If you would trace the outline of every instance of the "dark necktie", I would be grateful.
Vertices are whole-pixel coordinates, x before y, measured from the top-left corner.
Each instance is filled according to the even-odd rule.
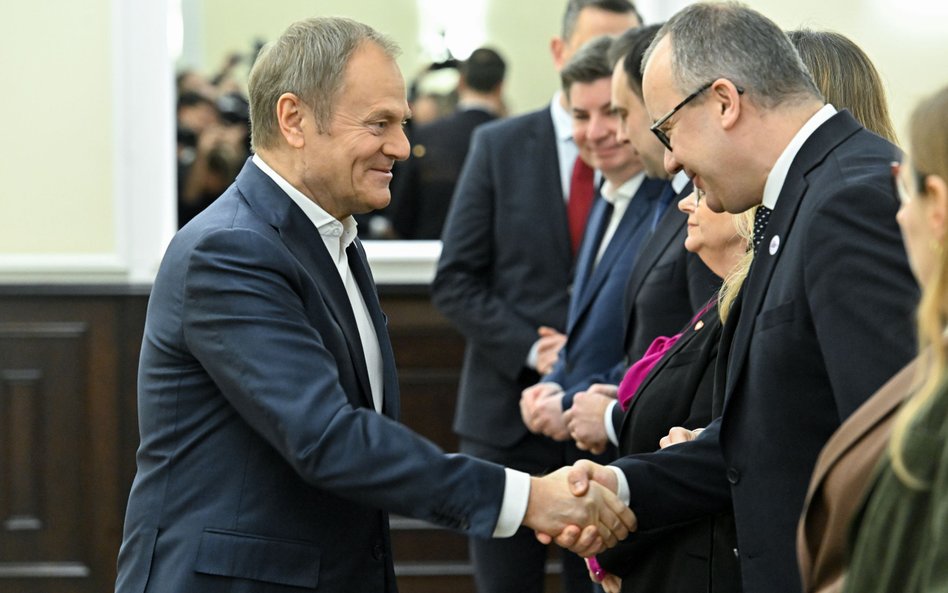
[[[572,170],[567,208],[568,221],[572,251],[574,255],[578,253],[594,197],[594,189],[593,185],[594,171],[578,156]]]
[[[757,254],[758,248],[764,237],[766,229],[772,210],[764,205],[760,205],[757,209],[755,216],[753,232],[753,245],[754,253]]]

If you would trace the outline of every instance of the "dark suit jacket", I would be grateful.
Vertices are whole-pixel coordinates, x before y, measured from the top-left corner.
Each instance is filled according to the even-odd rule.
[[[459,180],[443,235],[443,249],[432,286],[433,303],[456,325],[467,340],[454,427],[459,436],[499,447],[509,447],[527,435],[519,410],[520,391],[540,380],[536,372],[526,367],[528,352],[537,338],[537,327],[546,325],[565,332],[571,275],[572,257],[552,119],[548,107],[538,111],[480,126],[473,134],[471,149]]]
[[[612,206],[600,198],[593,206],[578,257],[570,302],[567,332],[568,339],[553,370],[544,380],[559,383],[569,394],[575,386],[585,390],[591,376],[607,371],[624,358],[623,343],[624,329],[621,323],[624,311],[623,298],[630,273],[642,245],[651,232],[650,223],[659,195],[666,185],[664,181],[645,178],[628,206],[598,265],[594,262],[602,242],[602,236],[611,216]],[[564,409],[571,406],[571,394],[564,398]]]
[[[723,333],[721,351],[730,353],[728,359],[719,358],[716,390],[723,394],[724,412],[696,440],[655,453],[621,459],[615,463],[624,470],[631,486],[631,506],[644,530],[733,508],[737,527],[744,591],[769,593],[798,592],[801,586],[795,555],[796,525],[815,458],[832,431],[913,355],[912,309],[918,298],[895,219],[898,203],[892,191],[890,162],[898,157],[896,147],[865,130],[845,110],[822,124],[804,144],[791,165],[759,253]]]
[[[248,161],[233,186],[174,237],[158,272],[149,303],[140,364],[138,398],[141,440],[118,564],[117,591],[122,593],[202,591],[353,591],[395,591],[386,510],[489,537],[496,522],[504,486],[503,468],[461,456],[448,456],[395,421],[399,410],[397,379],[385,323],[360,244],[349,247],[350,267],[364,298],[377,333],[384,366],[384,415],[374,412],[358,329],[342,282],[322,240],[307,217],[270,178]]]
[[[404,239],[439,239],[441,234],[461,168],[468,153],[471,136],[475,128],[496,118],[493,114],[481,109],[465,109],[414,130],[412,141],[412,156],[398,167],[392,182],[392,201],[387,213],[398,236]]]
[[[865,495],[887,446],[894,419],[903,402],[911,395],[913,384],[918,378],[919,365],[916,359],[895,376],[845,421],[829,440],[821,452],[812,475],[797,533],[797,551],[805,593],[829,593],[841,591],[846,566],[851,522],[864,501]]]
[[[673,425],[694,428],[704,427],[711,421],[715,362],[717,358],[721,326],[717,308],[713,307],[695,322],[687,325],[681,337],[649,373],[637,390],[627,412],[615,405],[613,419],[619,439],[619,455],[628,455],[656,451],[660,440]],[[641,533],[633,533],[616,547],[599,555],[598,559],[605,570],[623,578],[623,591],[661,591],[669,593],[688,593],[694,591],[717,591],[727,593],[741,590],[738,561],[733,552],[737,545],[732,514],[726,513],[716,518],[705,518],[682,525]]]
[[[721,280],[709,270],[696,254],[688,252],[683,246],[687,233],[687,215],[677,209],[678,200],[692,192],[692,186],[689,182],[671,201],[651,236],[643,246],[630,274],[624,297],[624,359],[606,372],[591,379],[593,383],[619,384],[630,365],[638,360],[656,337],[675,334],[707,302],[720,286]]]

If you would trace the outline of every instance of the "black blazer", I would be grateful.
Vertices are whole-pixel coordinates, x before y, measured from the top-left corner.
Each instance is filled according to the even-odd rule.
[[[470,151],[457,186],[443,234],[443,248],[432,287],[433,303],[456,325],[467,340],[454,427],[459,436],[499,447],[511,446],[527,434],[518,408],[521,390],[539,381],[539,374],[525,366],[529,350],[538,337],[537,328],[544,324],[565,333],[571,274],[573,264],[553,124],[548,108],[520,116],[486,124],[474,130]]]
[[[719,358],[715,389],[724,396],[724,412],[694,441],[649,454],[617,460],[631,484],[631,505],[643,530],[734,508],[745,592],[798,593],[801,587],[795,553],[796,526],[816,456],[834,428],[914,356],[912,312],[918,295],[895,220],[898,202],[893,190],[889,163],[899,157],[896,147],[861,127],[845,110],[820,126],[801,148],[791,166],[739,302],[724,329],[720,350],[730,356]]]
[[[408,160],[396,167],[391,187],[392,195],[391,204],[386,211],[399,238],[428,240],[440,238],[458,178],[469,149],[471,136],[475,128],[496,118],[493,114],[481,109],[465,109],[423,126],[419,126],[412,134],[412,153]]]
[[[614,407],[613,420],[619,440],[619,455],[628,455],[656,451],[660,440],[673,425],[694,428],[704,427],[711,421],[715,364],[722,327],[717,308],[713,307],[684,329],[682,336],[649,373],[637,390],[627,411]],[[616,547],[599,555],[598,559],[605,570],[623,578],[622,591],[662,591],[668,593],[689,593],[695,591],[718,591],[728,593],[740,590],[739,565],[732,549],[737,547],[732,515],[728,513],[716,518],[707,518],[668,528],[632,534]]]
[[[149,301],[139,368],[138,399],[141,441],[118,562],[117,593],[229,592],[238,590],[350,592],[355,588],[390,593],[396,591],[387,515],[388,510],[489,538],[500,510],[505,479],[502,467],[462,456],[445,456],[433,445],[398,423],[398,383],[386,325],[359,241],[348,247],[349,264],[377,332],[384,370],[384,413],[374,412],[358,328],[336,265],[309,219],[269,177],[248,160],[232,187],[174,237],[163,259]]]

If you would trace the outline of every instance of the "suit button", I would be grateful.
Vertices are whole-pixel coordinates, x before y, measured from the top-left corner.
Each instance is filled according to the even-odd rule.
[[[732,467],[727,469],[726,475],[728,480],[732,485],[736,485],[740,480],[741,476],[739,470]]]
[[[384,555],[384,549],[381,543],[375,543],[372,548],[372,557],[376,560],[381,560]]]

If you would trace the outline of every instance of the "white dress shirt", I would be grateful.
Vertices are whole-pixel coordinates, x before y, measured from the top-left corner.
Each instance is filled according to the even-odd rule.
[[[645,173],[641,172],[624,182],[621,186],[617,187],[610,181],[606,180],[601,190],[601,195],[606,202],[612,204],[613,208],[610,219],[599,246],[595,262],[598,265],[627,209],[637,191],[640,187],[645,177]]]
[[[568,201],[573,169],[576,159],[579,155],[579,150],[573,138],[572,116],[561,104],[562,91],[557,91],[550,105],[550,111],[556,139],[560,175],[564,201]]]

